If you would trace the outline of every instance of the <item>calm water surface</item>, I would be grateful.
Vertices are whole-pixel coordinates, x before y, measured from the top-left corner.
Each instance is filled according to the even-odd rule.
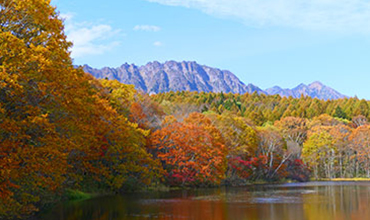
[[[112,196],[81,201],[77,201],[60,204],[50,211],[41,215],[36,219],[55,220],[117,220],[166,219],[224,220],[228,219],[233,220],[294,220],[305,219],[309,220],[352,219],[365,220],[370,218],[370,183],[366,182],[311,182],[309,183],[301,183],[270,185],[262,185],[238,188],[231,188],[177,191],[162,193],[148,193],[119,196]]]

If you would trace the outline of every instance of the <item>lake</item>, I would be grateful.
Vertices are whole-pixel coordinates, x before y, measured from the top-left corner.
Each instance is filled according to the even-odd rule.
[[[49,211],[38,216],[37,219],[54,220],[117,220],[166,219],[223,220],[229,219],[234,220],[294,220],[305,219],[309,220],[352,219],[364,220],[370,218],[370,182],[310,182],[308,183],[298,183],[263,185],[257,185],[245,187],[173,191],[157,193],[139,193],[120,196],[110,196],[81,201],[75,201],[59,204]]]

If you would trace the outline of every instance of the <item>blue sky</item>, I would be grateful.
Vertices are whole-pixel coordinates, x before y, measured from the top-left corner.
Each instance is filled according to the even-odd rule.
[[[301,83],[309,83],[318,80],[346,95],[370,99],[370,0],[108,0],[104,1],[78,0],[52,0],[52,4],[57,7],[65,21],[65,30],[69,39],[73,42],[72,55],[75,64],[80,65],[86,64],[98,68],[106,66],[116,67],[126,62],[140,65],[156,60],[163,62],[169,60],[184,61],[193,61],[213,67],[230,70],[246,84],[253,83],[263,89],[278,85],[284,88],[291,88]]]

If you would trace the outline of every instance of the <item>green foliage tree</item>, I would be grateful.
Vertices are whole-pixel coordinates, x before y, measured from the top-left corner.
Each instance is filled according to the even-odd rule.
[[[347,119],[347,115],[342,109],[340,106],[337,106],[333,115],[333,116],[338,118]]]

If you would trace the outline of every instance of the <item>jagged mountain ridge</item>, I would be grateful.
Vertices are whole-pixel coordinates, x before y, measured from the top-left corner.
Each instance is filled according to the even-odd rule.
[[[313,98],[316,98],[326,100],[330,100],[344,98],[348,97],[327,86],[318,81],[316,81],[308,85],[302,84],[301,84],[296,87],[292,89],[283,89],[277,86],[270,88],[265,90],[266,93],[270,95],[274,95],[278,94],[278,95],[287,97],[291,96],[295,98],[299,98],[301,95],[305,96],[309,96]]]
[[[133,64],[124,64],[117,68],[113,68],[105,67],[101,69],[97,69],[84,65],[84,70],[97,78],[102,78],[115,79],[123,83],[135,85],[135,88],[150,94],[173,91],[194,91],[236,93],[254,93],[252,92],[265,93],[259,88],[251,84],[246,85],[237,78],[234,74],[229,71],[209,67],[204,65],[200,65],[195,62],[182,62],[168,61],[163,64],[155,61],[142,66],[137,66]]]
[[[150,94],[174,91],[225,92],[238,93],[243,94],[256,92],[260,94],[266,94],[273,95],[278,94],[282,96],[299,98],[301,94],[315,98],[324,99],[335,99],[347,97],[332,89],[319,82],[315,82],[308,85],[302,84],[292,89],[283,89],[277,86],[270,88],[265,91],[252,84],[247,85],[240,81],[234,74],[227,70],[222,70],[210,67],[193,62],[184,62],[169,61],[162,63],[155,61],[142,66],[138,66],[126,63],[116,68],[105,67],[101,69],[93,68],[87,65],[83,66],[84,71],[91,74],[97,78],[102,78],[115,79],[123,83],[135,85],[135,88]]]

